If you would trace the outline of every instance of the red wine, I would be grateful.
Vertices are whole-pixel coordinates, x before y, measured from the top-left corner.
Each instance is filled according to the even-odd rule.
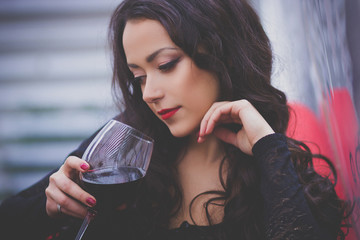
[[[135,198],[139,181],[143,177],[145,173],[142,169],[134,167],[121,167],[118,169],[109,168],[96,170],[84,173],[82,178],[83,184],[83,188],[89,193],[96,197],[97,203],[94,209],[96,210],[103,211],[112,210],[117,207],[125,203],[128,204],[133,202]]]

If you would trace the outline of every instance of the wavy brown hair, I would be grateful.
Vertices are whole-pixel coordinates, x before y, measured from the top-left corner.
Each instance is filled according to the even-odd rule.
[[[124,120],[154,138],[156,143],[150,167],[143,183],[137,204],[148,221],[158,226],[167,227],[169,220],[179,209],[182,199],[175,166],[175,162],[182,149],[186,146],[187,138],[174,138],[166,126],[154,115],[142,99],[142,92],[137,82],[133,81],[134,76],[128,68],[122,42],[123,31],[128,20],[145,18],[159,21],[166,30],[173,42],[192,58],[198,67],[214,73],[220,81],[221,94],[220,99],[230,101],[246,99],[259,111],[275,132],[285,134],[289,119],[289,111],[285,94],[271,85],[272,57],[271,45],[256,13],[246,1],[241,0],[124,0],[115,11],[112,17],[110,27],[110,35],[113,51],[113,89],[123,113]],[[263,216],[263,201],[260,192],[260,177],[252,157],[247,156],[235,147],[225,144],[227,155],[227,179],[223,178],[220,169],[219,176],[225,191],[207,192],[203,194],[216,193],[218,197],[209,200],[208,205],[220,199],[225,201],[225,213],[223,221],[228,228],[228,236],[236,236],[240,239],[260,239],[264,237]],[[317,174],[312,166],[313,157],[321,157],[330,167],[336,180],[336,169],[326,157],[314,156],[304,143],[288,138],[287,141],[295,168],[303,187],[306,198],[313,212],[320,222],[335,235],[343,236],[341,225],[344,215],[345,204],[338,198],[334,190],[334,182]],[[326,212],[330,206],[337,215],[329,219]],[[210,213],[208,219],[212,225]]]

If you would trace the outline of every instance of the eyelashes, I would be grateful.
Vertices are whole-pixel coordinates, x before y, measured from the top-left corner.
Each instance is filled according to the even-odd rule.
[[[142,84],[142,83],[146,76],[141,76],[137,77],[134,77],[133,79],[133,83],[137,83]]]
[[[181,57],[177,57],[177,58],[169,62],[159,66],[158,69],[163,72],[165,72],[169,71],[179,62]]]
[[[168,62],[164,64],[158,66],[157,69],[164,73],[167,72],[171,71],[176,65],[180,60],[181,58],[181,56],[180,56],[176,58],[175,59]],[[133,82],[137,83],[142,84],[146,78],[146,75],[142,75],[142,76],[135,77],[133,78]]]

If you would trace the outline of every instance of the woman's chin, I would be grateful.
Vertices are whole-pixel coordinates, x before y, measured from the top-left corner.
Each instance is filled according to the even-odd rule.
[[[184,132],[172,131],[170,130],[171,133],[174,137],[179,138],[187,137],[189,134],[183,133]]]
[[[190,136],[195,136],[196,138],[199,131],[199,129],[198,128],[194,129],[188,129],[180,128],[182,129],[175,128],[177,129],[173,128],[169,128],[170,131],[173,136],[177,138],[182,138]]]

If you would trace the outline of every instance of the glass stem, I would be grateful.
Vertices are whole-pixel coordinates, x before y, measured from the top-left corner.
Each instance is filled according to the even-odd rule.
[[[81,226],[75,239],[76,240],[81,240],[88,226],[91,221],[92,220],[93,220],[96,215],[96,211],[92,209],[89,209],[85,218]]]

